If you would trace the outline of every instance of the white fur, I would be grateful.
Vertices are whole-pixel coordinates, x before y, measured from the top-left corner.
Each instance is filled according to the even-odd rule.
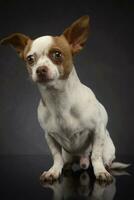
[[[32,44],[32,49],[31,47],[30,53],[32,53],[32,54],[36,52],[39,54],[37,55],[42,55],[42,53],[47,54],[49,49],[52,45],[53,44],[53,40],[52,36],[44,36],[40,37],[34,40]]]

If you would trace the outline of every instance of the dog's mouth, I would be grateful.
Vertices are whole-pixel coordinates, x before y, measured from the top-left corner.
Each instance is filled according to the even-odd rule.
[[[37,80],[37,82],[44,84],[49,82],[53,80],[54,79],[44,76],[40,77],[38,77]]]

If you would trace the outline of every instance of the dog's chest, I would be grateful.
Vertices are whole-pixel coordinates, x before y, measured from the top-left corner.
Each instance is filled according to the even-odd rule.
[[[75,118],[72,114],[71,112],[65,112],[65,111],[61,114],[57,114],[57,115],[53,120],[53,127],[51,123],[51,128],[49,127],[50,128],[49,133],[52,137],[54,137],[57,142],[67,151],[73,153],[81,154],[84,150],[85,153],[85,151],[89,145],[90,141],[90,138],[89,129],[83,126],[82,119],[80,118]]]
[[[56,110],[52,110],[54,111],[51,113],[46,109],[41,118],[41,123],[44,127],[45,124],[45,129],[49,132],[55,132],[60,133],[66,135],[67,133],[67,135],[71,134],[72,136],[72,133],[77,132],[82,129],[82,120],[78,113],[76,115],[73,113],[73,109],[71,107],[70,109],[56,108]]]
[[[47,134],[49,134],[56,139],[63,148],[70,152],[80,152],[86,149],[87,145],[89,146],[89,141],[91,136],[90,132],[91,132],[89,128],[86,126],[86,120],[82,117],[82,113],[78,113],[80,112],[74,107],[69,108],[71,109],[67,109],[57,108],[56,112],[54,112],[50,114],[47,108],[42,107],[38,113],[38,116],[41,127],[49,133]],[[89,124],[89,122],[87,122],[88,126]]]

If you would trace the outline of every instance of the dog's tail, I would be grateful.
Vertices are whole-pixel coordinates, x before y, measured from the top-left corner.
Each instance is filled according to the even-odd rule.
[[[110,169],[114,169],[121,170],[126,168],[130,166],[132,164],[127,164],[119,162],[113,162],[110,167]]]

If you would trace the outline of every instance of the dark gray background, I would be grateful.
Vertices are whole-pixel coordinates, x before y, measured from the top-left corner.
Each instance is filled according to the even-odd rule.
[[[134,154],[134,138],[133,134],[134,118],[134,87],[133,42],[134,32],[133,24],[134,14],[134,6],[133,1],[105,1],[108,3],[103,3],[103,1],[61,1],[34,1],[0,0],[0,38],[8,35],[14,32],[21,32],[32,37],[36,37],[49,34],[55,35],[60,33],[75,20],[82,15],[88,14],[91,19],[90,36],[85,49],[75,58],[75,65],[81,80],[94,91],[97,97],[107,109],[109,116],[109,120],[108,127],[117,149],[117,154]],[[30,81],[24,64],[17,55],[15,51],[9,47],[0,46],[0,154],[43,154],[49,152],[47,145],[44,138],[44,134],[39,125],[37,120],[36,111],[40,96],[36,86]]]

